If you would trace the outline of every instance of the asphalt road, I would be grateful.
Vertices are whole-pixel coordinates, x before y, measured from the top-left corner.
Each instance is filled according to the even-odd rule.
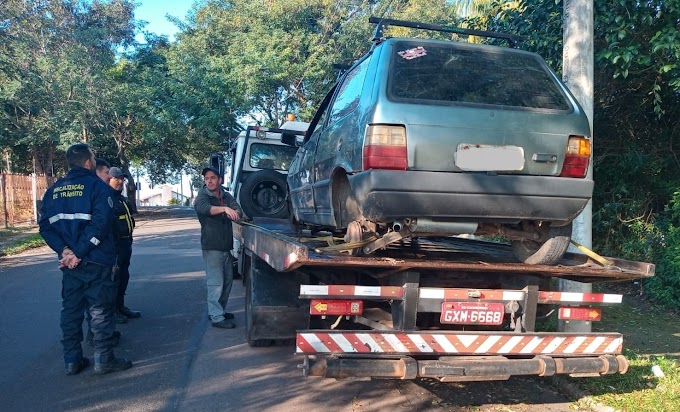
[[[237,329],[229,330],[211,328],[207,315],[198,224],[192,210],[186,209],[164,218],[141,222],[136,232],[131,269],[131,278],[126,301],[129,307],[142,311],[143,316],[118,327],[124,336],[116,353],[133,361],[134,365],[130,370],[103,376],[93,375],[91,367],[76,376],[64,376],[59,327],[61,273],[58,269],[55,255],[47,247],[0,261],[0,411],[297,411],[314,412],[349,411],[540,411],[569,412],[569,400],[538,378],[514,378],[506,382],[447,384],[431,381],[339,381],[316,378],[304,379],[296,368],[301,359],[293,355],[294,347],[249,348],[244,339],[244,292],[239,282],[235,283],[229,305],[236,316]],[[92,350],[84,344],[85,355],[91,358]]]

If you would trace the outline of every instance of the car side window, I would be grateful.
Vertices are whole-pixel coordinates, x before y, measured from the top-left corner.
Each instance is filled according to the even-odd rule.
[[[358,106],[364,83],[371,58],[367,58],[349,72],[348,72],[340,88],[330,111],[329,120],[328,125],[332,124],[352,111]]]

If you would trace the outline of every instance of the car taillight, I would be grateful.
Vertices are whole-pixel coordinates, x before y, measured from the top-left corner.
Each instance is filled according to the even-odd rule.
[[[363,170],[374,169],[406,170],[408,163],[407,157],[406,134],[404,126],[374,125],[367,128],[365,143],[363,150]]]
[[[584,137],[578,136],[570,136],[567,147],[565,159],[562,170],[560,174],[561,177],[570,177],[581,178],[585,177],[588,169],[591,152],[590,140]]]

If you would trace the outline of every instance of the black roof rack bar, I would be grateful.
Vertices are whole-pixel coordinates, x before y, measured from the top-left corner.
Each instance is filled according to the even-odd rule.
[[[513,48],[518,48],[518,43],[524,39],[524,36],[487,31],[468,29],[416,22],[391,19],[385,19],[372,16],[369,19],[369,23],[377,24],[373,39],[374,42],[380,42],[383,37],[383,29],[389,26],[396,26],[444,32],[493,38],[507,40]]]

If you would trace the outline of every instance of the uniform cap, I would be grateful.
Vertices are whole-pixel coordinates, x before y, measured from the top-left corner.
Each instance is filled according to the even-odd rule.
[[[126,176],[124,172],[118,167],[112,167],[111,169],[110,167],[109,173],[112,177],[117,178],[121,178],[121,177],[125,178]]]

